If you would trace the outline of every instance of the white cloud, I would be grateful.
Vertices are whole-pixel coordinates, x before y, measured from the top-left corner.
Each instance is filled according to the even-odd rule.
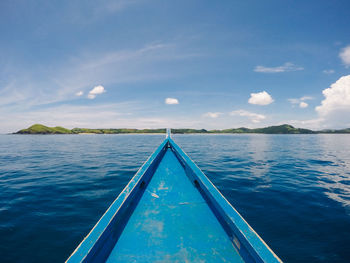
[[[77,96],[82,96],[84,94],[83,91],[80,91],[75,94]]]
[[[0,125],[0,133],[5,133],[14,132],[27,127],[35,123],[40,123],[49,126],[62,126],[68,128],[82,127],[89,128],[136,128],[140,129],[145,128],[165,128],[163,127],[180,128],[186,127],[195,128],[205,128],[208,122],[204,121],[199,118],[194,119],[192,116],[170,117],[171,116],[161,117],[154,113],[154,109],[149,105],[143,105],[138,101],[108,104],[101,104],[85,106],[79,105],[66,105],[56,106],[44,109],[28,111],[28,112],[15,113],[8,110],[6,115],[0,113],[0,123],[7,123],[7,127]],[[213,128],[217,128],[217,124],[213,124]],[[228,127],[223,124],[222,128]]]
[[[310,100],[315,99],[313,97],[309,96],[304,96],[300,98],[292,98],[288,99],[289,102],[294,105],[298,103],[300,108],[304,108],[308,107],[308,103],[304,102],[307,100]]]
[[[97,95],[104,93],[105,91],[104,87],[101,85],[97,85],[99,86],[95,86],[92,90],[91,89],[88,95],[89,100],[90,99],[94,99],[96,96]]]
[[[150,43],[137,49],[127,49],[99,52],[84,51],[73,55],[69,54],[61,60],[57,60],[49,67],[45,64],[40,65],[45,69],[45,73],[39,80],[35,76],[38,74],[35,67],[25,68],[22,64],[7,65],[8,70],[11,74],[4,73],[4,67],[0,67],[0,76],[3,72],[7,79],[2,80],[2,85],[0,88],[0,105],[7,104],[16,105],[17,108],[26,109],[30,107],[45,104],[62,102],[71,100],[72,95],[91,86],[91,83],[99,83],[102,79],[105,86],[112,85],[116,86],[120,84],[169,79],[181,75],[187,75],[189,71],[181,62],[188,59],[201,56],[200,54],[189,51],[180,43]],[[176,71],[172,70],[166,65],[180,65]],[[9,89],[3,88],[7,86],[12,86]]]
[[[201,54],[194,52],[185,44],[179,41],[172,43],[150,43],[139,48],[112,50],[100,52],[94,52],[87,50],[74,54],[68,54],[64,57],[51,63],[49,67],[45,64],[40,64],[40,71],[35,67],[24,67],[22,63],[9,64],[4,67],[0,67],[0,75],[5,75],[6,79],[1,80],[0,92],[0,132],[13,131],[17,128],[24,128],[24,123],[20,117],[39,107],[44,112],[44,108],[59,104],[70,103],[73,96],[80,91],[84,91],[83,96],[87,96],[92,83],[102,83],[107,87],[113,86],[117,89],[122,89],[123,84],[143,83],[169,79],[190,74],[188,68],[183,62],[189,59],[200,58]],[[46,71],[41,77],[37,78],[38,73]],[[60,115],[57,111],[50,116]],[[141,115],[145,112],[140,111],[136,114]],[[58,122],[53,125],[65,125]],[[204,127],[198,124],[197,128]],[[176,67],[176,72],[172,69]],[[12,115],[7,115],[11,111]],[[40,122],[39,118],[36,122]]]
[[[270,67],[260,66],[260,65],[255,67],[254,71],[256,72],[263,73],[276,73],[287,72],[304,70],[304,68],[299,66],[294,65],[293,63],[287,62],[281,66],[274,67]]]
[[[350,65],[350,45],[349,45],[344,48],[343,48],[339,54],[339,56],[344,64],[345,64],[346,67],[349,67]]]
[[[266,105],[270,104],[274,101],[270,95],[265,91],[261,91],[263,92],[253,93],[250,94],[251,96],[248,101],[248,103],[258,105]]]
[[[208,112],[202,115],[205,117],[213,118],[217,118],[223,113],[218,112]]]
[[[174,98],[166,98],[165,101],[166,104],[171,105],[179,104],[179,103],[178,99]]]
[[[308,107],[308,103],[302,101],[302,102],[299,103],[299,107],[301,108],[305,108]]]
[[[323,90],[323,94],[325,98],[321,103],[321,105],[315,108],[321,118],[325,119],[330,124],[334,126],[340,126],[349,125],[350,121],[349,122],[350,110],[350,75],[342,77],[332,84],[331,87]]]
[[[244,110],[235,110],[237,111],[233,111],[229,114],[232,116],[236,116],[247,117],[254,123],[258,123],[267,118],[266,117],[265,115],[264,115],[251,112]]]
[[[350,126],[350,75],[347,75],[340,78],[328,88],[323,90],[324,99],[319,106],[315,107],[315,109],[318,114],[317,118],[306,120],[290,120],[286,122],[296,126],[308,128],[317,130],[326,129],[349,128]],[[296,103],[299,103],[303,102],[299,99],[289,99],[289,101],[293,103],[291,100],[296,100]]]
[[[335,70],[331,69],[327,69],[329,70],[323,70],[323,73],[327,74],[331,74],[335,73]]]

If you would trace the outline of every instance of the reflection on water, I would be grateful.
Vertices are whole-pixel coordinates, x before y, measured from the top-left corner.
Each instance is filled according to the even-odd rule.
[[[349,187],[350,160],[347,152],[350,147],[350,136],[346,135],[221,135],[212,137],[188,136],[175,136],[175,139],[224,194],[226,198],[230,201],[262,237],[285,262],[350,262],[350,255],[348,244],[350,244],[350,219],[349,200],[350,196]]]
[[[208,176],[230,202],[278,255],[284,262],[350,262],[350,156],[347,151],[350,147],[350,135],[173,135],[174,139]],[[163,135],[97,135],[35,136],[1,135],[0,140],[0,248],[1,262],[63,262],[89,231],[147,158],[164,139]]]
[[[271,163],[269,159],[269,153],[271,150],[271,137],[267,135],[260,135],[258,136],[254,135],[249,136],[249,141],[247,147],[248,155],[251,159],[251,165],[249,166],[250,170],[250,174],[257,179],[259,178],[262,182],[258,185],[257,184],[256,190],[263,190],[267,188],[271,187],[271,180],[269,174]]]
[[[350,214],[350,156],[349,154],[350,136],[344,135],[333,136],[322,135],[318,136],[321,158],[315,161],[320,163],[320,171],[319,182],[320,186],[326,189],[325,194],[329,197],[341,203],[346,207]]]

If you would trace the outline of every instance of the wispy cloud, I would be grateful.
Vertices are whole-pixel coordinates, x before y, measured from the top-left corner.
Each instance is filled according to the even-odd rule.
[[[2,90],[0,87],[0,106],[5,106],[12,105],[18,103],[25,103],[27,97],[31,95],[28,91],[22,89],[19,85],[18,80],[10,80],[9,82],[2,87]]]
[[[175,105],[180,103],[179,102],[178,99],[174,98],[166,98],[165,100],[165,104],[171,105]]]
[[[287,62],[281,66],[273,67],[267,67],[259,65],[255,67],[254,71],[256,72],[263,73],[276,73],[287,72],[304,70],[304,68],[299,66],[294,65],[293,63]]]
[[[325,74],[331,74],[335,73],[335,70],[331,69],[328,69],[321,71]]]
[[[297,104],[298,104],[300,108],[306,108],[310,105],[304,101],[311,100],[315,99],[314,98],[310,96],[304,96],[300,98],[291,98],[287,100],[293,105],[293,106]]]
[[[217,118],[224,113],[218,112],[208,112],[204,114],[203,113],[203,117],[216,118]]]
[[[109,16],[117,14],[126,11],[131,8],[135,6],[136,7],[141,4],[145,4],[146,0],[102,0],[98,1],[84,1],[83,5],[78,1],[71,1],[69,5],[65,6],[61,14],[65,23],[74,23],[74,25],[89,25],[94,23]]]
[[[0,126],[0,133],[14,132],[29,126],[35,123],[41,123],[48,126],[61,126],[69,128],[79,127],[92,128],[162,128],[166,127],[179,128],[189,127],[204,128],[207,122],[202,122],[201,118],[193,119],[193,116],[186,116],[176,117],[162,116],[162,113],[148,114],[152,108],[148,106],[141,106],[140,101],[130,101],[128,102],[87,106],[75,105],[65,105],[55,106],[45,109],[35,110],[31,110],[27,112],[14,112],[8,111],[4,114],[0,115],[0,123],[6,123],[6,126]]]
[[[45,104],[55,103],[68,101],[80,94],[79,92],[87,93],[93,84],[101,82],[114,88],[121,84],[160,80],[174,77],[183,74],[188,74],[185,69],[174,72],[169,65],[198,56],[199,54],[189,53],[179,49],[176,44],[153,43],[137,49],[130,49],[104,52],[100,53],[94,52],[92,56],[90,52],[86,53],[82,53],[74,57],[67,58],[64,63],[53,64],[40,70],[46,74],[41,74],[39,79],[30,69],[21,69],[21,67],[13,66],[11,70],[12,74],[8,74],[7,84],[0,87],[1,98],[0,96],[0,105],[16,105],[21,108]],[[7,80],[2,80],[3,83]]]
[[[125,9],[130,6],[135,5],[135,4],[145,2],[142,0],[105,0],[103,5],[99,5],[100,7],[101,8],[97,11],[101,12],[106,11],[112,13],[119,12]]]
[[[267,91],[261,91],[263,92],[253,93],[249,94],[251,95],[248,101],[248,103],[258,105],[266,105],[270,104],[274,101],[271,96],[271,95],[266,92]]]
[[[138,103],[134,102],[126,102],[121,103],[98,105],[91,105],[87,106],[77,105],[67,105],[53,106],[43,109],[29,109],[24,112],[14,112],[10,110],[5,111],[0,116],[0,123],[7,123],[6,127],[0,127],[0,132],[12,132],[29,126],[35,123],[41,123],[50,126],[56,126],[58,125],[70,128],[79,127],[107,127],[110,125],[114,124],[114,127],[120,127],[116,120],[123,118],[128,118],[130,112],[137,108]]]
[[[233,111],[229,114],[232,116],[237,116],[246,117],[252,121],[254,123],[258,123],[267,118],[266,117],[265,115],[264,115],[251,112],[244,110],[235,110],[237,111]]]
[[[174,72],[174,66],[182,65],[184,61],[198,57],[198,53],[189,52],[179,43],[158,43],[145,45],[137,49],[125,49],[100,53],[96,52],[82,52],[73,57],[68,57],[63,60],[56,61],[49,66],[42,65],[40,69],[35,68],[23,68],[17,65],[8,65],[5,73],[4,68],[0,68],[0,75],[6,76],[7,79],[2,79],[0,87],[0,110],[1,122],[6,124],[3,129],[13,131],[16,127],[23,128],[27,123],[40,122],[40,118],[29,118],[26,123],[20,116],[27,116],[31,112],[31,116],[39,116],[35,109],[41,108],[44,114],[58,105],[66,105],[63,107],[69,107],[73,100],[86,94],[91,98],[96,96],[95,91],[89,94],[94,84],[103,82],[104,86],[108,86],[108,90],[122,89],[127,84],[154,82],[189,74],[187,68],[182,66]],[[46,116],[51,116],[53,121],[56,115],[61,116],[62,108],[58,111],[52,112]],[[63,125],[67,122],[52,122],[53,125]],[[73,119],[67,124],[74,123]],[[8,70],[12,74],[5,74]],[[137,114],[142,116],[142,111]],[[13,122],[14,118],[18,121]],[[16,123],[20,123],[20,127]]]
[[[350,45],[347,46],[340,51],[339,56],[346,67],[349,67],[350,65]]]
[[[323,125],[324,119],[320,118],[314,118],[316,119],[300,120],[285,120],[278,123],[278,125],[281,125],[287,123],[294,126],[295,127],[300,127],[309,129],[318,130],[328,127]]]

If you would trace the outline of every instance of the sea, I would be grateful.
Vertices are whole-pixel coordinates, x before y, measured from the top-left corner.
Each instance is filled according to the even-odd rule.
[[[230,135],[173,135],[173,139],[196,163],[228,200],[272,249],[285,262],[350,262],[350,135],[331,134],[315,135],[269,135],[259,134],[243,135],[234,134]],[[87,234],[140,167],[163,140],[165,135],[0,135],[0,262],[64,262]]]

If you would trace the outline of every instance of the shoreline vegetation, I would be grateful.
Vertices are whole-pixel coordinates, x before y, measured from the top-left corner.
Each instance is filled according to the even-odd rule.
[[[218,130],[194,129],[171,129],[173,134],[350,134],[350,128],[344,129],[335,130],[331,129],[316,131],[310,130],[311,129],[296,128],[288,124],[284,124],[282,125],[265,127],[263,128],[254,128],[252,129],[243,127],[237,128]],[[129,129],[125,128],[115,129],[114,128],[108,129],[100,129],[78,128],[69,129],[58,126],[56,127],[48,127],[44,125],[40,124],[34,124],[28,128],[20,130],[12,134],[43,134],[41,135],[50,134],[166,134],[166,128],[152,129]]]

